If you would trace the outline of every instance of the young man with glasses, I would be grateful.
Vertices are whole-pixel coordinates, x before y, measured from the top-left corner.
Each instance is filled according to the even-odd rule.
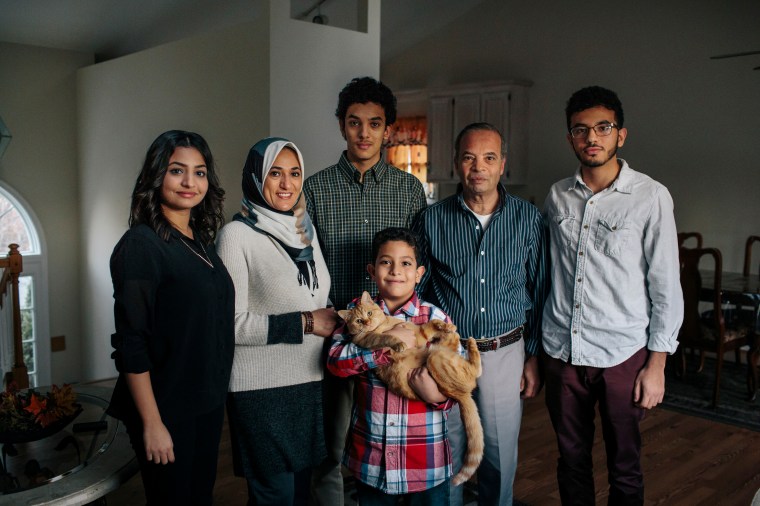
[[[640,463],[641,441],[639,426],[645,412],[662,402],[665,387],[664,371],[666,355],[675,351],[684,309],[679,277],[677,236],[671,196],[663,185],[629,167],[626,161],[617,158],[617,151],[627,139],[622,106],[615,92],[597,86],[581,89],[570,97],[566,110],[568,141],[581,165],[572,177],[560,181],[551,188],[543,210],[550,229],[552,289],[544,309],[543,342],[545,353],[546,402],[557,438],[560,456],[557,471],[562,504],[595,504],[592,464],[595,407],[598,403],[607,456],[610,487],[608,505],[643,505],[644,489]]]

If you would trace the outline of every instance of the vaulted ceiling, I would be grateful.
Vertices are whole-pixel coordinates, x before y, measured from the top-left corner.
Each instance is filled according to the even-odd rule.
[[[0,0],[0,41],[78,51],[95,54],[97,61],[107,60],[161,44],[253,19],[257,16],[262,2],[255,0]],[[443,27],[484,0],[381,0],[381,60],[386,59]],[[340,9],[340,3],[353,0],[292,0],[300,13],[302,6],[315,7],[321,4],[324,9]]]

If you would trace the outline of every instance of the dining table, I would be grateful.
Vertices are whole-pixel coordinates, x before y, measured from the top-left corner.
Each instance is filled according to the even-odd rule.
[[[747,382],[749,399],[754,400],[757,393],[760,374],[760,273],[745,275],[741,272],[723,271],[721,277],[721,300],[737,308],[751,308],[754,315],[754,328],[750,329],[749,340],[749,349],[747,353],[748,370],[747,375]],[[708,270],[700,270],[702,281],[702,293],[700,298],[710,302],[714,296],[714,271]]]

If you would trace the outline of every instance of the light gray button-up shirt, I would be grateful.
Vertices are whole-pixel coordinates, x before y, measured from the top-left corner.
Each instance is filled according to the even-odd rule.
[[[560,181],[552,186],[544,206],[544,215],[550,229],[551,270],[552,288],[543,313],[543,346],[549,356],[574,364],[606,368],[622,363],[645,345],[652,351],[673,353],[677,346],[677,337],[683,315],[683,301],[680,283],[677,236],[672,199],[666,187],[649,177],[632,170],[624,160],[618,159],[622,165],[619,175],[610,187],[595,194],[583,182],[579,168],[574,176]]]

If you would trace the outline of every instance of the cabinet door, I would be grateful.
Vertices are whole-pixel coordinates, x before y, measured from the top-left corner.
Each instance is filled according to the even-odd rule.
[[[486,92],[482,96],[483,120],[497,127],[507,140],[509,136],[510,94],[508,91],[500,91],[498,92]]]
[[[510,123],[510,93],[507,89],[502,91],[489,92],[482,94],[483,120],[498,128],[504,137],[507,147],[507,155],[504,173],[501,178],[502,183],[507,184],[511,184],[514,161],[512,159],[512,149]]]
[[[458,178],[454,169],[455,140],[460,131],[470,123],[485,121],[497,127],[504,135],[507,145],[507,159],[502,182],[511,185],[527,184],[528,160],[528,87],[520,84],[509,84],[497,86],[479,87],[457,90],[443,90],[430,98],[428,116],[428,150],[429,158],[428,181],[445,183],[458,182]]]
[[[452,96],[432,97],[429,102],[428,123],[428,151],[429,159],[427,176],[428,182],[450,182],[453,178],[453,147],[452,149],[454,104]]]
[[[429,158],[428,181],[435,182],[454,182],[458,181],[454,167],[454,143],[457,135],[463,128],[471,123],[481,121],[481,94],[456,94],[447,96],[434,97],[430,99],[429,121],[428,125],[429,145]]]
[[[528,88],[524,86],[513,86],[510,93],[509,106],[508,146],[507,167],[505,171],[505,184],[518,185],[527,184],[529,168],[528,101]]]
[[[528,136],[526,120],[527,116],[527,94],[523,92],[523,88],[515,86],[508,91],[489,92],[483,94],[483,100],[484,120],[496,126],[504,135],[507,145],[507,157],[502,182],[509,185],[526,184],[527,176],[527,166]]]
[[[509,91],[485,92],[482,96],[483,120],[496,127],[504,137],[507,145],[507,157],[504,172],[501,178],[501,183],[508,184],[511,166],[511,146],[509,142],[510,95]]]
[[[470,94],[456,95],[454,98],[454,121],[452,143],[461,130],[469,124],[482,121],[481,116],[481,95],[477,93]]]

